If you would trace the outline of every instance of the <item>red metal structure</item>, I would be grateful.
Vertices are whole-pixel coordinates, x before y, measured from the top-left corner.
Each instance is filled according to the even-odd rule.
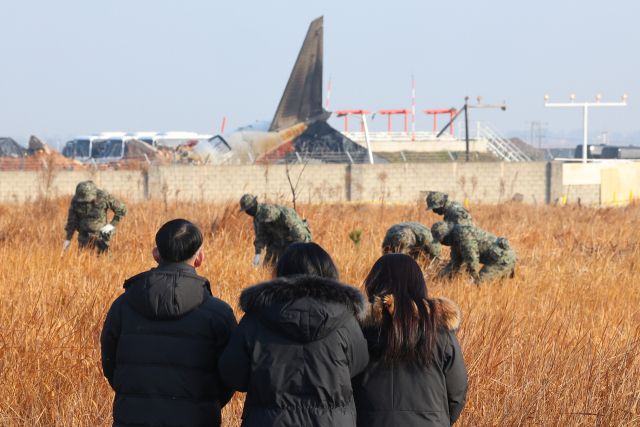
[[[452,108],[452,109],[427,110],[422,110],[427,114],[433,114],[434,116],[434,133],[437,133],[437,115],[440,114],[450,114],[451,120],[453,117],[458,111]],[[450,130],[452,136],[453,134],[453,123],[451,123]]]
[[[338,117],[343,116],[345,117],[345,132],[348,132],[348,115],[352,114],[355,115],[370,114],[370,111],[364,110],[341,110],[339,111],[335,111],[335,114],[339,115],[338,116]],[[362,123],[362,131],[364,134],[364,123]]]
[[[378,113],[384,115],[388,115],[388,130],[390,134],[391,132],[391,115],[396,114],[404,114],[404,124],[405,124],[404,128],[405,134],[407,131],[407,114],[412,114],[412,110],[406,109],[403,109],[399,110],[379,110]]]

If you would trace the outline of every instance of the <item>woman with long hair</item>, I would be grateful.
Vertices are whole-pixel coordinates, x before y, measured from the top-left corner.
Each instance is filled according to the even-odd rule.
[[[365,281],[365,290],[370,303],[365,319],[360,323],[369,346],[370,360],[364,372],[353,379],[354,394],[358,416],[357,423],[361,427],[392,426],[451,426],[456,422],[466,402],[467,384],[467,374],[460,347],[455,332],[461,322],[461,315],[457,306],[447,298],[429,299],[422,271],[414,259],[406,254],[387,254],[377,260]]]
[[[367,345],[356,317],[364,315],[367,306],[365,296],[356,288],[339,282],[338,272],[328,253],[315,243],[294,243],[287,248],[277,263],[273,280],[249,287],[241,293],[240,305],[245,314],[220,359],[219,366],[222,378],[232,389],[247,393],[242,419],[242,426],[333,426],[356,427],[356,414],[351,379],[365,369],[369,359]]]

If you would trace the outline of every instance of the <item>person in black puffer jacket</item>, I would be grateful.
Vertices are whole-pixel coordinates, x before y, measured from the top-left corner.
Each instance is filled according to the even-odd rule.
[[[364,373],[353,379],[359,427],[397,426],[410,427],[449,427],[456,422],[466,402],[467,384],[467,372],[455,331],[461,323],[460,311],[454,303],[446,298],[428,299],[426,287],[421,269],[411,256],[401,254],[387,254],[377,261],[365,281],[365,289],[371,303],[362,326],[364,335],[368,342],[371,359]]]
[[[283,254],[276,267],[276,279],[247,288],[241,293],[240,304],[245,314],[220,360],[219,365],[223,380],[233,389],[247,393],[242,419],[242,427],[265,426],[315,426],[356,427],[356,415],[351,382],[352,377],[363,371],[369,360],[367,345],[356,317],[364,314],[366,299],[357,288],[338,282],[337,271],[329,255],[315,243],[293,243]]]
[[[195,224],[178,218],[163,225],[156,235],[157,248],[153,250],[154,259],[159,263],[158,267],[124,281],[125,293],[118,297],[109,310],[102,332],[101,341],[103,373],[116,393],[113,406],[113,427],[137,426],[219,426],[221,422],[221,409],[235,393],[221,381],[218,369],[218,360],[237,325],[233,312],[228,304],[212,296],[208,280],[196,274],[196,268],[203,263],[202,234]]]

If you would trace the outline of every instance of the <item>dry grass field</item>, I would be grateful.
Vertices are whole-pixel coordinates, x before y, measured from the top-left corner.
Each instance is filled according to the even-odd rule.
[[[515,279],[502,283],[492,283],[478,289],[464,278],[443,282],[427,271],[430,296],[447,296],[459,305],[465,318],[458,334],[469,373],[469,400],[457,426],[539,425],[544,426],[640,426],[640,207],[608,209],[580,209],[576,206],[470,205],[477,224],[499,236],[509,237],[519,256]],[[253,229],[249,217],[237,213],[237,203],[227,205],[198,202],[164,203],[160,200],[129,204],[129,212],[119,227],[112,245],[114,260],[77,252],[76,238],[66,253],[61,250],[69,198],[16,205],[0,205],[0,426],[108,426],[113,393],[101,373],[99,336],[109,305],[122,291],[123,280],[154,265],[150,254],[157,228],[171,218],[182,217],[197,223],[205,234],[206,261],[198,273],[210,279],[214,295],[230,303],[237,311],[237,299],[243,288],[269,277],[268,271],[251,267]],[[344,281],[359,287],[380,253],[380,243],[389,225],[408,220],[430,224],[442,218],[417,206],[352,205],[302,205],[297,208],[311,225],[315,238],[334,258]],[[238,394],[223,412],[224,426],[239,426],[243,396]],[[358,249],[346,235],[353,229],[362,229],[362,245]]]

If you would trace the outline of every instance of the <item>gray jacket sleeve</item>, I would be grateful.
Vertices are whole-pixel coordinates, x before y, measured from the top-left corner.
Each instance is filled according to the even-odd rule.
[[[467,392],[468,382],[467,372],[462,355],[461,349],[454,331],[448,331],[447,344],[445,350],[445,362],[443,368],[446,383],[450,423],[452,425],[457,421],[465,405]]]

